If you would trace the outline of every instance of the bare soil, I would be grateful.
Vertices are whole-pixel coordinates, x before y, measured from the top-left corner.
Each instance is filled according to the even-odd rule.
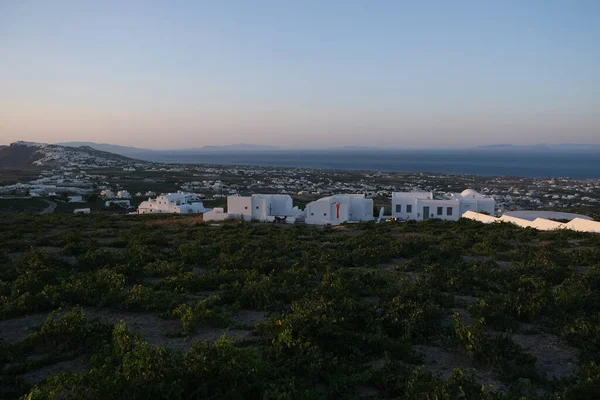
[[[495,375],[491,369],[486,369],[480,368],[470,359],[464,354],[456,352],[450,352],[438,347],[423,345],[416,345],[412,347],[422,356],[424,363],[424,368],[433,374],[438,375],[446,379],[450,377],[456,368],[463,369],[467,369],[471,368],[475,370],[475,374],[479,382],[487,387],[489,385],[493,386],[492,390],[500,392],[505,392],[507,388]]]
[[[39,313],[21,317],[0,321],[0,339],[10,343],[17,342],[28,335],[36,331],[32,327],[41,325],[45,321],[49,314],[50,313]]]
[[[250,325],[253,326],[259,323],[263,323],[267,321],[267,313],[262,311],[250,310],[242,310],[232,317],[232,321],[236,324]]]
[[[540,374],[545,375],[550,379],[558,379],[570,376],[575,372],[578,364],[578,353],[576,349],[563,342],[561,339],[554,335],[546,333],[541,333],[532,335],[516,334],[512,336],[512,340],[523,348],[526,353],[536,357],[536,368]]]
[[[380,264],[376,267],[379,269],[383,269],[383,270],[387,269],[391,269],[397,266],[401,266],[405,264],[410,260],[406,259],[398,258],[400,259],[395,259],[388,263]]]
[[[102,320],[113,324],[122,320],[130,330],[140,335],[151,345],[168,347],[175,350],[186,351],[198,340],[205,340],[214,342],[224,335],[229,338],[239,341],[243,341],[249,339],[253,331],[245,330],[239,330],[222,328],[200,327],[194,335],[187,337],[176,336],[182,331],[181,321],[177,320],[172,320],[164,319],[150,313],[137,313],[102,309],[86,308],[85,311],[89,318],[97,317]]]
[[[51,376],[54,376],[65,372],[78,373],[84,372],[87,369],[85,356],[81,356],[72,360],[64,361],[51,365],[45,366],[37,370],[28,372],[22,375],[21,376],[26,383],[30,385],[34,385],[39,383]]]

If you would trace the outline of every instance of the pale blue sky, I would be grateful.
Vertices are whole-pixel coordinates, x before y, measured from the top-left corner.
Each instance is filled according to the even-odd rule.
[[[0,144],[20,139],[47,142],[75,140],[105,142],[151,148],[183,148],[244,142],[294,147],[365,145],[411,147],[453,147],[497,143],[600,143],[600,0],[543,1],[237,1],[120,1],[4,0],[0,2]]]

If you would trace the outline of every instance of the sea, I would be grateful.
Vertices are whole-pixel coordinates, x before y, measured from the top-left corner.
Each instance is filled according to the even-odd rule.
[[[506,176],[538,178],[600,179],[600,151],[504,151],[469,149],[465,150],[351,150],[291,151],[227,152],[159,151],[135,154],[135,158],[158,162],[196,164],[284,167],[291,167],[336,170],[352,170],[394,172],[412,172],[490,176]]]

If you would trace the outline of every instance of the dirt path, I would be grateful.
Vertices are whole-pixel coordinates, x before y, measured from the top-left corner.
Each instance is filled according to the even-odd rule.
[[[49,206],[39,213],[42,214],[48,214],[53,213],[57,205],[57,203],[53,201],[47,200],[42,200],[48,204],[48,205]]]

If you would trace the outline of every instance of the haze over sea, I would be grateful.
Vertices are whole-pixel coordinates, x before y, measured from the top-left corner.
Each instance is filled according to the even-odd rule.
[[[485,176],[511,176],[545,178],[558,177],[566,177],[582,179],[600,179],[600,152],[596,151],[584,152],[554,151],[542,152],[468,149],[464,150],[323,150],[287,150],[248,152],[178,152],[161,151],[135,154],[136,158],[159,162],[200,164],[247,165],[349,170],[363,170],[387,172],[424,172],[450,174],[469,174]]]

